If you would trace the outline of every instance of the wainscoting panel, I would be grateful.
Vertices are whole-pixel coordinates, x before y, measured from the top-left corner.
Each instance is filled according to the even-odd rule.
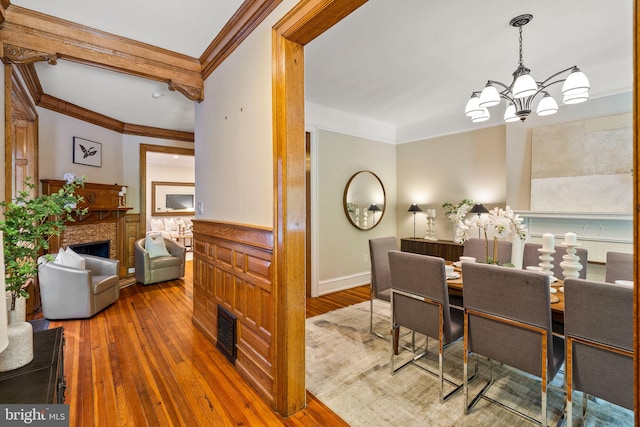
[[[272,333],[274,321],[272,290],[272,276],[273,240],[272,231],[268,229],[235,224],[198,220],[194,220],[194,304],[193,321],[215,344],[217,339],[217,308],[219,304],[237,318],[237,356],[235,367],[243,376],[269,403],[273,404],[273,362]]]

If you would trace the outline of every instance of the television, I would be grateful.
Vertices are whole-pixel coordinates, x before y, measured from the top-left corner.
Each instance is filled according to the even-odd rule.
[[[165,205],[167,209],[172,210],[194,210],[194,194],[166,194],[166,200]]]

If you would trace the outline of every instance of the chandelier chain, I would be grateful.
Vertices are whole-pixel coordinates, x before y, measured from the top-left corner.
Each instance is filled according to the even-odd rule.
[[[520,26],[519,29],[519,65],[522,66],[523,64],[523,51],[522,46],[523,42],[522,33],[522,26]]]

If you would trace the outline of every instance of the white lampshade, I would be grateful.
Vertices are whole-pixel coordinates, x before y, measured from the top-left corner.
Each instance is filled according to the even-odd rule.
[[[482,112],[478,114],[471,117],[472,122],[476,123],[483,122],[489,119],[490,115],[488,109],[484,108],[482,108]]]
[[[585,102],[589,99],[589,95],[588,90],[584,92],[572,95],[565,95],[563,98],[563,103],[566,104],[576,104],[580,103]]]
[[[491,107],[500,104],[500,96],[497,89],[492,84],[488,84],[482,91],[479,99],[480,101],[479,103],[480,107]]]
[[[516,114],[515,115],[516,111],[514,104],[509,104],[509,105],[505,111],[504,116],[504,121],[507,122],[514,122],[519,120],[519,118]]]
[[[526,73],[527,74],[521,74],[516,80],[513,87],[513,94],[515,98],[520,98],[527,97],[533,95],[537,92],[538,88],[537,84],[530,74]]]
[[[482,113],[482,109],[479,105],[480,101],[479,97],[474,92],[470,98],[467,103],[465,109],[465,115],[471,117]]]
[[[543,116],[555,114],[558,110],[558,105],[554,98],[547,93],[543,97],[538,104],[536,112],[538,116]]]
[[[567,78],[563,84],[562,91],[563,96],[571,96],[580,94],[586,92],[590,89],[590,84],[588,79],[584,73],[580,71],[576,68]]]
[[[3,235],[0,231],[0,282],[3,291],[0,298],[0,352],[4,351],[7,347],[9,343],[8,340],[8,314],[6,304],[6,299],[4,290],[5,288],[5,273],[4,252]]]

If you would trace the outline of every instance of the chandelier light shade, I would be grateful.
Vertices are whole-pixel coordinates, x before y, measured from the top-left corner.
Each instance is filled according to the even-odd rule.
[[[512,73],[513,79],[509,85],[490,79],[482,91],[474,91],[465,108],[465,114],[475,123],[489,120],[490,116],[488,108],[500,104],[502,99],[506,100],[507,106],[504,115],[504,122],[525,121],[531,112],[535,100],[539,99],[536,109],[536,114],[540,116],[555,114],[558,110],[558,105],[547,89],[551,86],[562,82],[563,104],[577,104],[588,100],[590,86],[588,78],[576,65],[553,74],[545,80],[540,82],[536,81],[530,73],[530,69],[523,64],[522,27],[530,22],[534,17],[528,13],[514,18],[508,24],[519,29],[519,60],[517,69]]]

